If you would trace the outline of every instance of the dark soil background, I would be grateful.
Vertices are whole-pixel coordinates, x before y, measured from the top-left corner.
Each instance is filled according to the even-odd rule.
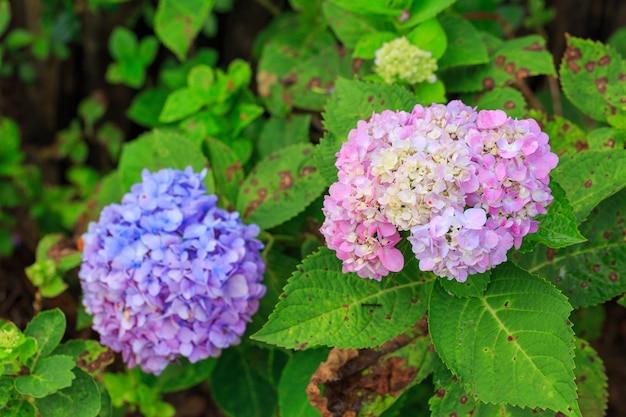
[[[124,24],[138,2],[133,1],[126,3],[115,13],[92,13],[87,11],[84,0],[74,0],[75,9],[81,21],[81,42],[70,45],[70,58],[64,62],[51,58],[44,62],[35,60],[37,79],[33,84],[24,84],[17,78],[0,78],[0,117],[10,117],[20,125],[23,149],[27,156],[26,162],[40,166],[47,184],[57,184],[63,181],[65,164],[39,160],[37,150],[53,143],[56,132],[67,127],[76,114],[79,101],[98,90],[109,103],[109,110],[103,119],[113,121],[123,129],[126,138],[135,138],[143,130],[124,116],[136,91],[123,86],[106,84],[104,75],[110,59],[107,47],[108,39],[113,27]],[[11,320],[22,329],[38,309],[61,308],[68,317],[67,338],[90,337],[89,330],[78,333],[75,329],[78,294],[69,290],[54,299],[39,299],[34,288],[24,273],[24,268],[34,262],[34,253],[40,234],[35,223],[24,215],[20,215],[18,231],[21,241],[11,258],[0,258],[0,318]],[[626,0],[548,0],[546,5],[557,8],[556,16],[545,29],[549,48],[555,57],[557,66],[565,47],[565,33],[605,42],[617,28],[626,25]],[[210,39],[200,37],[196,46],[211,46],[219,52],[221,65],[226,66],[233,58],[242,58],[255,64],[251,53],[254,38],[273,18],[261,0],[238,0],[233,11],[219,16],[219,32],[216,38]],[[591,341],[604,361],[609,379],[609,406],[607,416],[626,416],[626,309],[613,302],[604,306],[606,317],[599,337]],[[202,385],[192,390],[168,395],[165,399],[175,405],[178,417],[221,416],[211,399],[208,386]],[[22,27],[34,32],[38,32],[38,17],[42,6],[40,0],[10,0],[13,16],[11,27]],[[272,0],[272,4],[279,10],[288,10],[287,0]],[[139,38],[150,33],[150,29],[139,26]],[[167,54],[162,47],[157,61],[162,60]]]

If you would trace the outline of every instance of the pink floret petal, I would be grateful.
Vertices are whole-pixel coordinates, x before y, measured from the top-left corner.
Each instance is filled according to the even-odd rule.
[[[422,270],[463,282],[471,274],[483,272],[505,261],[507,251],[514,246],[518,249],[524,236],[537,230],[536,214],[544,214],[553,197],[549,188],[549,173],[558,164],[558,157],[550,151],[547,137],[535,120],[513,120],[500,110],[484,110],[479,112],[457,100],[444,105],[437,104],[427,107],[417,104],[410,113],[387,111],[374,115],[367,121],[359,121],[337,155],[338,181],[332,185],[324,204],[325,221],[322,230],[330,249],[336,250],[346,272],[355,272],[362,277],[378,279],[403,267],[404,260],[396,245],[400,239],[399,232],[408,231],[412,248]]]

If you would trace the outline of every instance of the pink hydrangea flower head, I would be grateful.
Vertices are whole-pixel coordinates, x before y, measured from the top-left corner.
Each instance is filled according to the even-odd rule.
[[[558,157],[551,152],[547,136],[534,120],[513,120],[500,110],[477,111],[459,101],[453,101],[445,105],[437,104],[427,107],[416,105],[411,113],[386,111],[372,115],[369,121],[359,121],[337,155],[338,181],[331,186],[323,208],[326,219],[321,229],[329,246],[343,262],[343,272],[357,272],[359,276],[377,279],[403,267],[402,253],[394,247],[400,240],[399,232],[409,231],[412,248],[422,270],[463,282],[471,274],[483,272],[505,261],[507,252],[512,246],[519,247],[524,236],[537,230],[538,224],[534,217],[545,212],[552,199],[549,187],[549,173],[558,163]]]

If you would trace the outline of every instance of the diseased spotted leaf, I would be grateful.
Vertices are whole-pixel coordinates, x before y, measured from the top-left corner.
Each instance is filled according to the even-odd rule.
[[[479,110],[492,110],[497,109],[504,110],[510,118],[523,119],[527,113],[526,106],[526,101],[521,93],[517,90],[510,87],[504,87],[502,88],[495,88],[480,95],[480,97],[475,103]]]
[[[382,282],[360,278],[354,273],[341,273],[341,263],[334,252],[322,247],[319,252],[309,256],[291,277],[278,304],[263,328],[252,336],[253,339],[280,346],[296,349],[319,346],[332,346],[344,348],[359,348],[376,346],[405,331],[422,317],[426,309],[426,301],[435,278],[432,274],[418,271],[418,263],[414,256],[407,255],[407,263],[402,271],[383,278]]]
[[[551,151],[560,156],[569,153],[575,153],[589,148],[587,132],[583,131],[580,127],[571,121],[557,115],[548,116],[547,114],[531,109],[529,112],[529,116],[535,119],[541,125],[542,129],[549,137],[551,147]]]
[[[56,308],[55,309],[43,311],[33,318],[24,331],[24,335],[28,337],[32,337],[37,340],[38,351],[37,358],[43,358],[49,355],[55,349],[62,339],[66,328],[66,321],[64,313],[60,309]]]
[[[595,350],[587,341],[577,338],[575,342],[576,346],[575,366],[576,382],[578,389],[579,403],[583,416],[587,417],[604,416],[606,411],[608,400],[608,379],[604,367],[603,361]]]
[[[620,54],[611,47],[601,43],[566,35],[567,45],[560,68],[560,78],[563,90],[567,97],[584,113],[598,121],[612,123],[614,116],[626,117],[626,104],[623,99],[626,95],[626,64]]]
[[[263,229],[274,227],[292,218],[301,212],[324,191],[325,185],[323,180],[314,164],[313,157],[313,146],[308,144],[296,144],[285,148],[260,161],[244,180],[240,187],[236,205],[237,209],[246,222],[255,223]]]
[[[222,207],[236,206],[237,197],[240,185],[244,177],[243,165],[233,150],[227,145],[217,139],[207,138],[204,143],[206,151],[205,154],[208,154],[212,170],[214,175],[217,193],[220,198],[218,202]]]
[[[581,233],[588,238],[587,242],[559,249],[548,248],[540,244],[530,253],[520,254],[516,261],[521,266],[531,272],[540,275],[554,284],[569,298],[569,302],[576,308],[603,303],[626,291],[626,244],[624,240],[626,212],[626,192],[622,191],[604,201],[593,210],[585,223],[580,226]]]
[[[453,68],[440,74],[449,92],[476,92],[504,86],[517,80],[522,80],[530,76],[541,75],[556,75],[551,54],[545,49],[545,40],[538,35],[530,35],[502,42],[489,51],[489,63],[471,67]]]
[[[512,265],[504,264],[491,271],[491,283],[481,297],[460,298],[451,295],[439,285],[434,286],[430,302],[429,317],[429,327],[434,346],[443,361],[474,398],[484,402],[507,403],[514,406],[549,409],[562,412],[566,416],[581,416],[576,400],[577,396],[574,382],[573,333],[568,323],[568,317],[572,309],[565,296],[544,279],[530,274]],[[555,395],[544,395],[550,391]]]

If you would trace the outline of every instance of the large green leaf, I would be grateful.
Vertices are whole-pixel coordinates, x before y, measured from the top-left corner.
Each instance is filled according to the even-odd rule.
[[[309,256],[292,276],[285,288],[280,301],[264,327],[251,338],[292,349],[301,349],[323,345],[345,348],[358,348],[376,346],[407,330],[422,317],[426,310],[426,304],[435,276],[418,271],[418,263],[414,256],[410,256],[402,272],[385,277],[382,282],[360,278],[354,273],[341,273],[341,263],[333,251],[323,248],[318,252]]]
[[[324,191],[325,184],[313,161],[313,146],[308,144],[294,144],[260,161],[242,183],[238,194],[236,207],[246,221],[257,224],[263,229],[274,227],[292,218],[301,212]]]
[[[305,114],[299,115],[293,114],[287,118],[276,116],[271,117],[264,125],[257,144],[257,150],[262,158],[269,156],[270,154],[278,151],[283,148],[296,143],[309,143],[309,131],[311,123],[311,114]]]
[[[488,90],[506,85],[517,80],[522,80],[529,76],[542,75],[556,75],[551,55],[545,48],[545,40],[538,35],[530,35],[502,42],[491,50],[489,54],[489,63],[473,67],[471,71],[464,67],[460,68],[453,68],[440,74],[449,92],[474,92]]]
[[[156,129],[124,145],[121,156],[118,170],[120,174],[122,188],[126,193],[133,184],[140,182],[143,169],[147,169],[152,172],[167,168],[183,170],[190,165],[196,173],[209,166],[208,162],[197,145],[185,136],[175,130]],[[214,189],[212,171],[209,170],[204,181],[210,194]]]
[[[70,355],[52,355],[39,360],[34,368],[29,375],[23,375],[16,378],[15,385],[17,391],[24,395],[28,395],[37,398],[42,398],[56,392],[61,389],[71,386],[75,376],[71,371],[75,366],[75,362]]]
[[[526,102],[522,94],[516,89],[509,87],[497,88],[483,93],[476,94],[476,104],[479,111],[484,109],[489,110],[498,109],[506,111],[507,115],[512,118],[521,119],[527,114],[526,106]],[[465,101],[467,105],[472,105],[473,103]]]
[[[76,375],[72,385],[53,394],[42,398],[35,398],[35,404],[43,417],[96,417],[101,409],[100,394],[95,382],[88,374],[78,368],[74,368],[72,372]]]
[[[239,189],[244,177],[243,165],[233,150],[226,144],[216,139],[208,138],[204,143],[211,165],[212,170],[215,176],[215,183],[217,192],[220,197],[220,205],[223,207],[235,207]]]
[[[388,16],[373,14],[365,14],[356,12],[348,9],[352,2],[341,0],[334,0],[330,1],[326,1],[322,4],[322,8],[325,19],[341,42],[348,48],[354,48],[363,34],[385,31],[393,31],[394,29],[392,22],[393,16],[390,20]],[[391,12],[395,14],[401,13],[401,10]]]
[[[544,113],[530,109],[529,116],[535,119],[539,123],[543,130],[550,138],[551,151],[560,156],[566,153],[575,153],[589,148],[588,142],[587,133],[577,125],[571,121],[562,117],[556,115],[550,116]]]
[[[58,346],[53,353],[56,355],[67,355],[71,357],[78,367],[92,376],[98,375],[103,372],[105,368],[115,360],[114,353],[111,349],[93,340],[72,339]]]
[[[191,45],[194,39],[202,27],[204,22],[213,6],[215,0],[159,0],[154,22],[155,31],[161,42],[175,54],[181,62],[184,60]]]
[[[429,323],[433,343],[442,360],[474,398],[484,402],[505,403],[520,407],[547,408],[561,412],[568,416],[581,416],[576,400],[577,396],[574,380],[573,333],[568,323],[568,316],[572,309],[566,298],[548,282],[506,263],[492,271],[491,282],[481,297],[459,298],[451,295],[439,285],[435,285],[430,302]]]
[[[564,93],[582,112],[599,121],[611,123],[614,117],[626,117],[626,107],[623,99],[626,95],[626,84],[624,80],[626,76],[626,64],[620,54],[608,45],[566,35],[567,45],[560,68],[560,78]]]
[[[223,352],[213,372],[212,381],[212,393],[218,405],[228,416],[235,417],[243,416],[250,417],[272,417],[277,404],[277,394],[273,385],[268,379],[268,375],[260,369],[264,366],[268,366],[271,357],[268,351],[249,346],[231,347]]]
[[[578,222],[582,222],[597,204],[626,186],[626,150],[621,150],[605,149],[607,150],[589,151],[566,155],[561,157],[558,165],[551,175],[564,188]]]
[[[603,362],[599,355],[587,341],[577,338],[576,343],[575,369],[577,388],[578,386],[579,403],[582,414],[586,417],[604,416],[606,411],[608,399],[607,382],[608,381]]]
[[[66,321],[65,316],[61,310],[55,309],[44,311],[35,316],[27,326],[23,335],[32,337],[37,340],[38,348],[37,358],[42,358],[47,356],[55,349],[62,339],[66,328]]]
[[[587,242],[560,249],[547,248],[541,244],[531,253],[521,254],[516,262],[531,272],[542,276],[553,283],[567,296],[574,307],[589,306],[605,302],[626,291],[626,241],[624,240],[626,211],[626,192],[622,191],[601,203],[589,216],[586,222],[580,226],[581,233],[588,238]]]

